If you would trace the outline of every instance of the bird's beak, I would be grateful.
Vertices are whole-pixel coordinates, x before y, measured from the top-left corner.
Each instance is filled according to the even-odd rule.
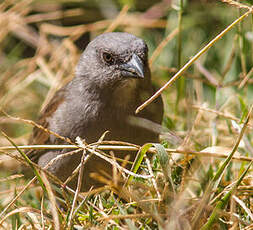
[[[143,62],[137,55],[133,54],[131,59],[130,61],[126,63],[121,65],[120,68],[121,68],[122,76],[127,77],[140,78],[144,78],[144,67]]]

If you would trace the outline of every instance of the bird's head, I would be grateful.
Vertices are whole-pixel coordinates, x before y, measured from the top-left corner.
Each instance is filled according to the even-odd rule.
[[[105,88],[109,89],[112,87],[125,85],[127,87],[134,87],[140,82],[144,82],[149,79],[148,56],[148,49],[146,43],[141,39],[131,34],[122,32],[114,32],[110,33],[106,33],[99,36],[89,43],[82,55],[76,69],[76,75],[84,78],[101,88]]]

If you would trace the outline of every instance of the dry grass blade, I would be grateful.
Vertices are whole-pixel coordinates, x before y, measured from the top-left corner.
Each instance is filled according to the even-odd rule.
[[[150,162],[148,158],[146,158],[146,163],[148,167],[149,174],[151,175],[151,181],[155,190],[159,201],[163,200],[161,199],[161,195],[158,189],[158,188],[155,178]]]
[[[15,179],[23,177],[23,175],[22,174],[18,174],[16,175],[12,175],[6,178],[0,179],[0,183],[5,182],[11,180],[15,180]]]
[[[196,105],[192,105],[192,108],[201,110],[209,112],[214,113],[219,116],[221,116],[228,119],[233,120],[239,123],[240,123],[240,119],[235,117],[232,115],[228,114],[215,110],[209,108],[203,107]],[[250,123],[250,121],[247,125],[248,128],[253,129],[253,124]]]
[[[40,29],[44,32],[43,33],[56,35],[59,36],[71,36],[75,41],[78,37],[87,32],[102,30],[108,27],[112,22],[111,20],[101,20],[103,21],[98,21],[94,23],[83,25],[65,27],[53,25],[48,23],[43,23],[43,24]],[[133,17],[135,16],[128,15],[128,16],[124,18],[124,20],[119,23],[119,25],[126,26],[140,27],[149,28],[165,28],[166,26],[166,21],[164,20],[154,20],[139,18]]]
[[[125,5],[122,9],[120,13],[119,14],[116,19],[113,20],[113,21],[105,31],[106,32],[110,32],[114,31],[117,27],[119,25],[120,25],[123,20],[126,16],[129,9],[129,6],[127,5]]]
[[[40,209],[41,213],[41,217],[42,229],[45,229],[44,216],[44,212],[43,214],[44,208],[44,196],[42,196],[41,203],[41,208],[40,206],[41,210]]]
[[[247,207],[247,204],[246,204],[236,196],[234,195],[233,194],[233,199],[243,208],[250,218],[252,222],[253,220],[253,214],[251,210]]]
[[[236,20],[231,24],[224,30],[219,34],[212,40],[186,63],[170,80],[162,87],[151,97],[147,100],[141,105],[136,109],[136,113],[138,113],[142,110],[153,101],[166,89],[183,74],[197,59],[211,47],[220,39],[230,30],[237,24],[245,18],[251,13],[253,9],[251,9],[249,10],[239,18]]]
[[[81,185],[83,177],[83,171],[84,165],[88,159],[89,157],[89,155],[87,155],[85,156],[86,151],[84,150],[83,149],[83,154],[81,160],[78,177],[78,181],[77,186],[74,197],[71,210],[70,212],[68,224],[67,224],[70,229],[73,219],[72,220],[75,209],[75,205],[76,205],[77,198],[81,189]]]
[[[10,91],[3,96],[0,100],[0,104],[2,108],[1,109],[5,107],[9,102],[15,98],[16,94],[17,94],[24,89],[29,85],[36,79],[37,75],[36,73],[32,74],[30,76],[26,78],[22,81],[12,87]]]
[[[71,10],[66,10],[64,11],[60,10],[52,12],[47,13],[43,13],[39,14],[31,15],[28,16],[24,19],[26,23],[36,23],[46,21],[55,20],[68,17],[81,16],[84,12],[83,10],[79,9],[69,9]]]
[[[20,121],[34,126],[44,131],[45,132],[50,134],[70,144],[75,145],[75,143],[74,143],[68,138],[63,137],[52,131],[46,128],[45,128],[42,126],[31,120],[25,119],[14,117],[13,117],[9,115],[5,112],[2,110],[1,110],[6,116],[14,120]]]
[[[43,172],[41,172],[41,176],[45,185],[48,196],[51,203],[51,210],[53,218],[54,228],[54,229],[59,230],[61,229],[61,227],[58,213],[57,208],[57,206],[55,196],[52,190],[50,183],[47,178],[45,173]]]
[[[232,47],[231,52],[227,61],[226,65],[225,65],[223,70],[222,73],[223,78],[224,78],[231,68],[233,62],[236,55],[236,43],[238,38],[237,34],[235,37],[234,35],[233,43]]]
[[[0,225],[2,225],[5,220],[9,217],[18,213],[23,213],[32,212],[37,214],[40,215],[40,210],[34,208],[28,207],[23,207],[15,209],[10,212],[4,217],[0,220]],[[49,215],[45,215],[46,218],[49,219],[51,218],[47,216]]]
[[[210,83],[216,87],[219,87],[220,84],[219,83],[216,79],[205,67],[201,65],[201,63],[197,60],[195,64],[199,71],[199,72],[203,74]]]
[[[244,78],[241,82],[239,86],[239,89],[243,88],[253,73],[253,66],[251,69]]]
[[[77,140],[77,144],[83,149],[83,154],[81,160],[79,172],[78,179],[77,187],[76,190],[72,205],[72,208],[69,217],[68,227],[72,226],[71,225],[72,219],[72,215],[73,217],[76,202],[79,192],[80,192],[82,183],[84,170],[84,166],[87,161],[91,156],[93,154],[86,154],[86,147],[81,139],[82,138],[77,137],[76,142]],[[104,138],[107,133],[106,131],[100,138],[98,142],[98,144],[93,146],[93,150],[95,151],[99,144],[99,142],[102,142]]]
[[[178,28],[177,28],[175,29],[170,33],[167,36],[157,47],[154,51],[149,61],[149,63],[151,67],[151,69],[154,62],[165,47],[169,41],[173,39],[178,33]]]
[[[237,8],[242,9],[246,9],[250,10],[251,9],[250,6],[248,6],[239,2],[232,0],[221,0],[221,1],[230,5]]]
[[[113,161],[113,160],[106,156],[101,154],[100,152],[94,150],[94,149],[87,146],[86,149],[92,153],[93,154],[101,158],[106,161],[112,165],[117,167],[120,171],[122,171],[131,176],[139,178],[147,179],[151,177],[150,175],[143,175],[134,173],[127,169],[121,166],[116,162]]]
[[[223,158],[227,158],[227,154],[223,152],[222,153],[203,151],[193,151],[185,149],[184,150],[178,149],[171,149],[167,148],[166,150],[168,154],[172,154],[176,153],[184,155],[189,155],[205,157]],[[19,146],[17,147],[24,150],[29,149],[75,149],[79,148],[75,145],[31,145],[27,146]],[[101,150],[112,150],[131,151],[138,151],[139,149],[138,147],[119,145],[101,145],[96,149]],[[232,157],[234,158],[232,159],[239,161],[243,161],[250,162],[253,158],[243,156],[239,156],[237,155]],[[6,146],[8,147],[0,147],[0,150],[15,150],[15,148],[11,146]],[[150,153],[156,154],[156,149],[151,147],[148,151]],[[121,159],[117,158],[115,159],[119,160]],[[110,157],[109,154],[108,157]],[[132,162],[127,162],[130,163]]]
[[[111,215],[106,217],[102,217],[97,220],[100,221],[105,221],[103,220],[107,221],[113,219],[134,219],[146,217],[151,217],[151,214],[146,214],[140,213],[142,214],[135,214],[119,215]]]
[[[29,186],[36,181],[36,177],[35,177],[31,180],[30,181],[19,193],[18,193],[14,199],[12,199],[12,200],[3,210],[0,214],[0,218],[2,218],[6,211],[15,203]]]

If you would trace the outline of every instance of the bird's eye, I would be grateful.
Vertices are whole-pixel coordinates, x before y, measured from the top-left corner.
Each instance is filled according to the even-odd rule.
[[[104,60],[105,61],[110,64],[112,64],[114,60],[113,59],[112,55],[110,53],[106,52],[105,51],[102,55]]]

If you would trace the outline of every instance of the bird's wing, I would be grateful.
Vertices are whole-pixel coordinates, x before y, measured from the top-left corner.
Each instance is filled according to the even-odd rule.
[[[63,102],[64,98],[64,90],[60,89],[62,90],[57,91],[55,95],[46,107],[42,111],[37,123],[39,125],[46,129],[50,126],[48,120],[53,114],[61,103]],[[50,134],[44,130],[34,126],[32,134],[29,140],[29,144],[31,145],[35,144],[37,145],[50,144]],[[39,158],[45,151],[31,150],[29,150],[26,154],[32,161],[37,162]]]

